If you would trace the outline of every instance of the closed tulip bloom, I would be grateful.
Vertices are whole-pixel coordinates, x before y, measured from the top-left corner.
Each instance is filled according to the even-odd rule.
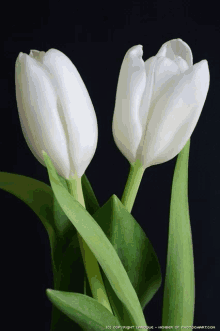
[[[55,49],[51,49],[47,52],[32,50],[29,55],[20,53],[16,61],[15,73],[16,95],[20,121],[23,133],[26,141],[30,149],[39,162],[45,166],[42,150],[44,150],[50,157],[58,173],[67,179],[76,175],[81,178],[93,157],[97,144],[98,131],[96,115],[89,95],[81,77],[76,68],[67,56],[61,52]]]
[[[115,107],[113,119],[113,134],[116,145],[131,164],[139,159],[144,169],[150,166],[168,161],[176,156],[182,149],[189,139],[196,125],[202,110],[208,92],[210,76],[206,59],[193,65],[193,59],[190,47],[180,39],[174,39],[163,44],[156,56],[151,57],[145,63],[142,58],[143,52],[141,45],[135,46],[128,50],[124,58],[120,71],[117,89]]]

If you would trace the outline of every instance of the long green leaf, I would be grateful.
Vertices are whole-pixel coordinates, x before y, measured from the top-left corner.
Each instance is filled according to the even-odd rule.
[[[128,310],[135,326],[146,326],[146,322],[142,310],[141,306],[136,293],[122,264],[118,256],[113,247],[98,224],[93,218],[69,193],[63,186],[58,177],[55,169],[48,155],[44,152],[44,159],[47,167],[52,188],[54,193],[64,212],[76,228],[96,257],[109,280],[112,287],[119,298],[121,300]]]
[[[56,229],[56,232],[59,237],[64,239],[63,244],[64,245],[63,249],[65,250],[67,245],[70,243],[72,237],[77,233],[75,228],[73,230],[72,224],[69,220],[65,213],[64,213],[57,200],[53,192],[53,209],[54,221]],[[63,177],[58,174],[58,176],[64,187],[67,189],[67,185],[66,181]]]
[[[83,330],[92,331],[102,331],[106,330],[106,326],[115,326],[119,325],[117,318],[110,313],[104,306],[94,299],[82,294],[51,290],[52,289],[47,289],[46,293],[49,299],[52,303],[72,320],[79,324]]]
[[[69,220],[54,195],[54,218],[58,231],[58,237],[57,239],[59,247],[59,267],[57,271],[54,275],[55,283],[55,290],[60,290],[70,292],[84,293],[92,297],[91,291],[85,271],[82,258],[76,229]],[[81,327],[71,320],[53,304],[52,312],[51,331],[59,331],[63,329],[66,331],[74,329],[76,331],[81,330]],[[82,186],[87,210],[92,213],[98,209],[99,205],[88,179],[84,173],[82,180]],[[63,186],[67,189],[66,179],[57,174]],[[85,286],[83,284],[83,277]]]
[[[56,237],[54,221],[52,210],[53,210],[53,192],[50,187],[46,184],[40,181],[22,175],[12,174],[13,173],[0,172],[0,188],[14,195],[20,199],[28,205],[35,213],[39,217],[48,234],[51,248],[53,267],[55,270],[57,266],[55,260],[54,254],[56,243]]]
[[[192,326],[193,324],[195,293],[194,269],[192,240],[189,214],[188,199],[188,166],[190,139],[180,153],[177,159],[173,180],[171,198],[169,232],[168,245],[167,262],[165,284],[163,306],[163,311],[162,326]],[[176,330],[174,327],[172,330]],[[188,330],[192,330],[190,327]]]
[[[54,281],[54,288],[57,290],[67,291],[83,293],[83,277],[86,277],[82,259],[75,228],[64,213],[57,200],[50,186],[38,180],[21,175],[8,173],[4,172],[0,172],[0,188],[12,194],[21,200],[29,206],[39,218],[44,226],[48,234],[50,243]],[[53,305],[52,312],[52,322],[51,331],[59,330],[64,327],[65,331],[72,330],[73,325],[76,331],[82,329],[71,320]],[[86,175],[84,175],[84,189],[88,208],[90,212],[98,209],[99,205]],[[65,179],[58,175],[63,185],[66,187],[66,183]],[[92,205],[89,204],[88,198],[92,199]],[[91,293],[89,287],[87,286],[88,293]],[[71,254],[68,253],[71,248]]]
[[[113,195],[93,216],[97,223],[101,228],[113,246],[119,257],[136,292],[143,310],[159,288],[161,283],[161,277],[160,266],[154,250],[148,238],[140,226],[117,197]],[[103,280],[112,306],[115,314],[121,322],[121,325],[127,326],[131,325],[131,321],[129,315],[121,301],[118,298],[114,292],[104,273],[102,273]],[[73,254],[80,254],[79,244],[78,244],[77,235],[74,239],[75,241],[71,243],[63,256],[62,262],[66,267],[69,262],[69,272],[75,269],[73,264],[71,263]],[[86,289],[89,291],[89,285]],[[92,296],[90,293],[86,294]]]
[[[21,175],[2,172],[0,172],[0,188],[12,194],[21,200],[29,206],[39,218],[47,231],[50,243],[54,281],[54,285],[55,289],[67,290],[70,291],[83,292],[83,284],[84,270],[82,258],[79,249],[75,249],[71,246],[74,253],[69,261],[63,258],[64,253],[69,245],[72,245],[72,240],[76,234],[76,230],[63,212],[59,205],[54,199],[54,194],[50,186],[38,180]],[[65,315],[53,306],[52,311],[52,326],[51,330],[56,331],[54,330],[60,331],[61,327],[65,327],[65,331],[72,330],[74,323]],[[75,323],[75,330],[79,331],[82,329]],[[78,273],[71,272],[73,264]],[[56,211],[53,216],[54,204],[56,205]],[[81,278],[78,277],[81,273]],[[62,227],[62,221],[64,225]],[[61,262],[63,262],[61,267]]]

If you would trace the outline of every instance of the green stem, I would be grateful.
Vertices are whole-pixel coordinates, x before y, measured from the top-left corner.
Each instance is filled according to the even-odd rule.
[[[81,251],[86,272],[91,289],[92,294],[95,299],[104,306],[112,313],[111,307],[106,292],[99,267],[98,262],[89,247],[79,233],[77,231],[79,243]],[[85,203],[83,193],[82,191],[81,178],[75,176],[66,181],[67,183],[70,194],[73,195],[76,200],[85,208]]]
[[[121,201],[129,212],[131,212],[137,193],[139,188],[144,171],[145,170],[139,160],[138,159],[135,163],[131,164],[131,166],[129,174],[124,191],[122,197]]]

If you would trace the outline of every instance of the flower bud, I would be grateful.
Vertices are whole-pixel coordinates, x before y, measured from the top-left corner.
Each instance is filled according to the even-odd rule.
[[[30,149],[39,162],[45,166],[42,151],[43,150],[49,155],[58,173],[62,176],[67,179],[75,175],[81,177],[84,173],[94,155],[97,144],[98,132],[96,115],[89,95],[81,77],[76,68],[67,56],[61,52],[55,49],[51,49],[45,53],[32,50],[29,55],[20,53],[16,61],[15,72],[16,97],[22,130],[26,141]]]
[[[123,61],[119,75],[112,129],[115,142],[122,154],[132,163],[139,159],[145,170],[149,166],[165,162],[175,157],[182,149],[189,139],[197,123],[203,107],[208,91],[210,78],[207,60],[205,60],[193,65],[192,53],[190,47],[180,39],[174,39],[163,44],[156,56],[149,58],[145,63],[142,59],[143,51],[141,45],[135,46],[128,50]]]

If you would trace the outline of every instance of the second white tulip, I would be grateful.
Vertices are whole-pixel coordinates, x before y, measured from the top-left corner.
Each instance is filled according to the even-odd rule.
[[[191,49],[187,44],[180,39],[175,39],[163,44],[156,56],[151,57],[145,63],[142,58],[143,52],[141,45],[135,46],[128,50],[122,64],[119,76],[113,120],[113,134],[115,142],[119,149],[131,164],[140,159],[144,169],[152,165],[165,162],[176,156],[182,149],[190,137],[196,125],[202,110],[207,94],[209,86],[209,73],[208,64],[206,60],[201,61],[193,66],[193,61]]]

